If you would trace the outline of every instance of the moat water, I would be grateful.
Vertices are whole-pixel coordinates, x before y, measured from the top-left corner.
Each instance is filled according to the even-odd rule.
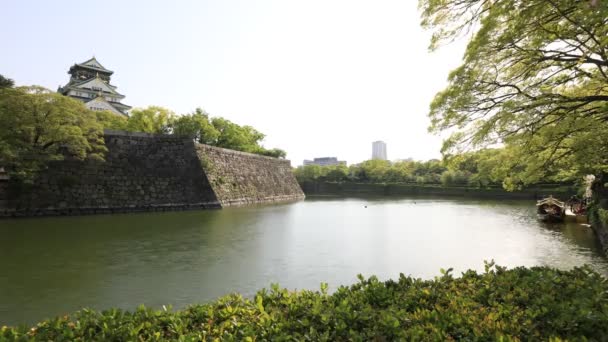
[[[536,220],[533,201],[504,201],[422,198],[310,198],[304,201],[289,204],[205,211],[5,220],[0,220],[0,326],[35,322],[49,317],[71,313],[85,307],[101,310],[113,307],[133,309],[140,304],[156,307],[167,304],[179,309],[189,304],[206,302],[233,291],[249,296],[274,282],[291,289],[318,289],[321,282],[328,282],[331,288],[356,282],[356,274],[375,275],[382,279],[395,278],[401,273],[423,278],[438,276],[440,268],[454,267],[456,273],[469,269],[483,270],[483,261],[492,259],[504,266],[547,265],[565,269],[586,264],[608,276],[608,260],[602,257],[592,230],[577,224],[543,224]]]

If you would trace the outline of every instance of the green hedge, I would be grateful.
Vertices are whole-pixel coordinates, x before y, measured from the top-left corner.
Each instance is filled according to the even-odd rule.
[[[332,294],[327,294],[327,285],[323,284],[320,291],[290,291],[273,286],[271,290],[262,290],[251,300],[235,295],[229,295],[209,304],[192,306],[180,311],[154,310],[142,307],[133,312],[113,309],[101,312],[83,310],[75,314],[42,322],[33,327],[1,328],[0,340],[90,341],[101,340],[106,341],[171,340],[190,341],[219,339],[229,341],[328,341],[457,340],[546,340],[550,338],[608,340],[608,281],[587,267],[564,271],[543,267],[507,269],[487,263],[484,274],[468,271],[457,278],[452,277],[449,270],[433,280],[421,280],[401,275],[399,280],[382,282],[374,277],[367,279],[360,277],[360,282],[349,287],[341,287]]]

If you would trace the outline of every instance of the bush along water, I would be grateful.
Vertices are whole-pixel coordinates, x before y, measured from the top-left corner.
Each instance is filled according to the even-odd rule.
[[[350,287],[341,287],[329,295],[326,284],[322,284],[320,291],[290,291],[274,286],[269,290],[261,290],[253,299],[246,299],[239,295],[229,295],[209,304],[192,306],[180,311],[158,310],[141,307],[132,312],[114,309],[100,312],[85,309],[71,316],[60,317],[39,323],[33,327],[1,327],[0,341],[143,341],[177,340],[182,341],[217,340],[236,341],[359,341],[427,340],[434,341],[467,340],[489,341],[534,340],[608,340],[608,284],[605,278],[585,266],[565,271],[544,267],[506,269],[487,262],[485,273],[467,271],[455,279],[449,270],[432,280],[422,280],[401,275],[398,280],[380,281],[375,277],[364,278]]]

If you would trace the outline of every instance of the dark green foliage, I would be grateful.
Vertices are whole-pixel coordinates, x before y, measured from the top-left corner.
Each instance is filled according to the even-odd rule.
[[[0,89],[5,88],[10,88],[14,87],[14,82],[12,79],[4,77],[4,76],[0,74]]]
[[[208,113],[198,107],[193,113],[180,116],[174,119],[172,123],[173,134],[183,136],[192,137],[197,142],[204,144],[212,145],[216,143],[220,133],[212,124]]]
[[[349,287],[340,287],[331,295],[327,293],[327,284],[322,284],[321,291],[303,291],[293,292],[274,286],[269,290],[261,290],[252,301],[237,295],[229,295],[209,304],[192,306],[181,311],[159,311],[141,307],[132,313],[114,309],[101,312],[88,310],[42,322],[33,327],[1,328],[0,340],[89,341],[146,341],[171,340],[190,341],[209,340],[244,341],[381,341],[408,340],[448,341],[453,340],[486,341],[570,339],[575,340],[606,340],[608,336],[608,284],[606,279],[586,267],[565,271],[542,267],[506,269],[490,263],[482,274],[467,270],[460,278],[453,278],[449,271],[442,271],[442,276],[428,281],[401,276],[397,281],[380,282],[375,276],[368,279],[360,277],[360,282]]]

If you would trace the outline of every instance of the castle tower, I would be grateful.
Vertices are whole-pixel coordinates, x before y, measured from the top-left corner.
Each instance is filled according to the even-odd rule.
[[[58,92],[64,95],[78,99],[84,102],[87,108],[94,110],[108,110],[120,115],[128,115],[128,111],[131,107],[119,102],[126,97],[116,91],[116,86],[110,85],[110,78],[113,72],[103,67],[94,57],[86,61],[73,65],[68,72],[71,76],[69,81],[64,87],[59,87]]]

